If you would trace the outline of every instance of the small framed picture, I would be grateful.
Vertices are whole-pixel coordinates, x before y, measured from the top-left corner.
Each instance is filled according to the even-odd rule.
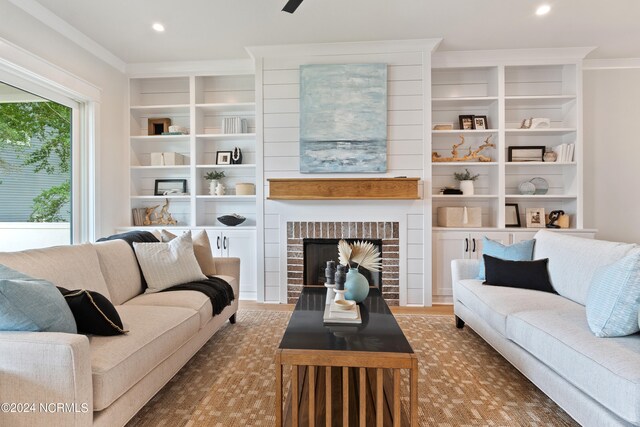
[[[169,132],[169,126],[171,126],[171,118],[148,118],[148,135],[161,135],[164,133]]]
[[[542,162],[543,160],[545,150],[545,146],[526,146],[516,147],[512,146],[508,148],[508,162]]]
[[[474,116],[472,115],[459,115],[459,125],[461,130],[469,130],[474,129]]]
[[[505,227],[521,227],[518,204],[505,203]]]
[[[221,165],[230,165],[231,163],[231,158],[232,152],[230,151],[217,151],[216,156],[216,164]]]
[[[187,190],[187,179],[155,179],[154,194],[156,196],[177,195],[181,195],[186,194]]]
[[[545,228],[545,208],[526,208],[526,224],[527,228]]]
[[[488,129],[488,123],[487,116],[474,116],[473,123],[474,121],[474,129],[484,130]]]

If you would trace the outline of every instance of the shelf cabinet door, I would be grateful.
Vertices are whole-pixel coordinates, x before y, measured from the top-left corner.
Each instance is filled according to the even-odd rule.
[[[254,230],[227,230],[220,232],[221,244],[221,253],[223,257],[235,257],[240,258],[240,292],[246,297],[255,297],[257,291],[256,282],[256,267],[257,263],[256,238],[256,234]]]
[[[433,280],[432,287],[434,296],[452,296],[451,261],[457,259],[469,259],[471,254],[471,243],[469,239],[470,234],[467,232],[433,232],[433,261],[432,274]]]

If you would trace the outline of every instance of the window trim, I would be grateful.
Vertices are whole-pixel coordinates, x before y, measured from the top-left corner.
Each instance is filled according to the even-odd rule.
[[[0,38],[0,80],[16,87],[73,108],[72,150],[72,211],[71,240],[73,244],[89,241],[95,241],[97,220],[96,154],[99,142],[96,131],[99,127],[100,90],[94,86],[43,59]]]

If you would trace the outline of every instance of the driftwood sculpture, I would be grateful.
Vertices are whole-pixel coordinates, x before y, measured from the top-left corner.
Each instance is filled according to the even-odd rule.
[[[161,205],[146,208],[145,215],[145,219],[143,223],[144,226],[153,225],[173,225],[177,224],[177,222],[168,211],[169,205],[170,203],[168,197],[163,205],[159,214],[154,211]]]
[[[486,138],[483,144],[479,146],[476,150],[472,150],[470,146],[467,156],[459,157],[458,152],[458,147],[462,146],[465,142],[464,135],[459,135],[460,143],[453,145],[451,152],[452,156],[450,157],[442,157],[436,152],[432,152],[432,162],[463,162],[472,160],[476,160],[480,162],[491,162],[492,158],[479,153],[488,147],[495,148],[495,144],[490,142],[491,134]]]

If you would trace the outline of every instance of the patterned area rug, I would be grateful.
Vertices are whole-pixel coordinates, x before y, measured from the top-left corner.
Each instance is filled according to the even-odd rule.
[[[456,330],[452,316],[420,315],[395,315],[418,357],[420,366],[419,391],[419,417],[421,426],[577,426],[574,421],[469,328]],[[234,325],[227,323],[192,359],[131,421],[127,426],[213,426],[217,427],[244,426],[273,426],[275,422],[274,364],[273,357],[290,316],[288,311],[244,311],[238,312],[238,322]]]

